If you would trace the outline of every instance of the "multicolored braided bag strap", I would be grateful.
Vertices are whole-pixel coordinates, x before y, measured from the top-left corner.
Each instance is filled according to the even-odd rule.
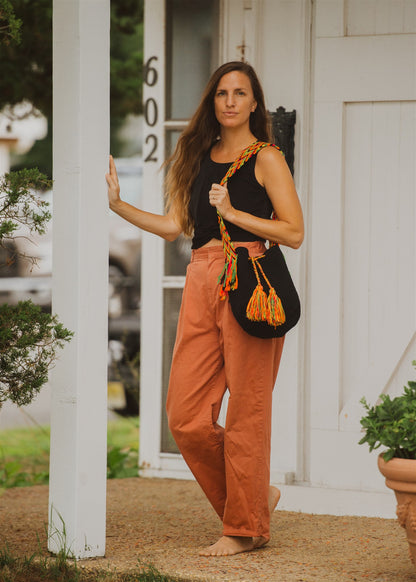
[[[225,226],[222,215],[217,211],[219,226],[222,239],[225,261],[224,267],[218,279],[218,283],[220,286],[220,295],[221,299],[225,299],[229,291],[237,289],[238,285],[237,270],[237,254],[233,243]],[[225,185],[231,176],[249,160],[252,156],[256,154],[265,147],[272,146],[280,151],[280,148],[274,144],[266,142],[256,141],[245,149],[237,159],[232,163],[223,179],[221,180],[220,185]]]

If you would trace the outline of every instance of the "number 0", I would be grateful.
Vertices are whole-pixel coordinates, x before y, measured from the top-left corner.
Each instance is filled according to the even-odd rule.
[[[157,122],[158,118],[158,109],[157,104],[154,98],[150,98],[146,100],[144,110],[144,115],[146,123],[151,127],[155,126]]]

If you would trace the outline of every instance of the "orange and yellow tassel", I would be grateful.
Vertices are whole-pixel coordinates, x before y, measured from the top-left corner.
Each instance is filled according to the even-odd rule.
[[[257,281],[257,285],[248,303],[246,311],[247,318],[252,321],[267,321],[268,324],[276,327],[285,323],[286,319],[282,303],[275,290],[272,286],[259,262],[255,258],[251,258],[251,260]],[[260,280],[258,269],[269,287],[269,294],[267,298]]]
[[[261,284],[258,284],[254,290],[253,294],[248,303],[246,311],[247,318],[252,321],[263,321],[267,320],[267,316],[268,306],[267,296]]]
[[[278,296],[274,288],[270,287],[267,303],[268,303],[267,318],[267,322],[275,327],[284,324],[286,320],[285,314],[281,300]]]

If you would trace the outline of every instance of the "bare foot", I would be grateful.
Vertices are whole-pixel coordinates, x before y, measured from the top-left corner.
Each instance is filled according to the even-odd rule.
[[[269,493],[268,504],[270,515],[272,515],[279,501],[281,494],[280,490],[273,486],[269,486]],[[267,544],[269,540],[263,536],[259,536],[253,538],[254,549],[257,549]]]
[[[229,556],[244,552],[250,551],[254,549],[253,538],[249,537],[227,536],[222,536],[217,542],[206,549],[199,552],[199,555],[204,556]]]
[[[277,487],[271,486],[269,488],[269,494],[268,503],[270,515],[272,515],[280,499],[281,494],[280,490]]]

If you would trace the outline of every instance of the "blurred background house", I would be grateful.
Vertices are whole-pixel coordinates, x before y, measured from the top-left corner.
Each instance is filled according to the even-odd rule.
[[[139,229],[125,221],[109,210],[109,297],[108,301],[109,333],[108,355],[109,393],[109,407],[122,414],[137,415],[139,410],[139,373],[138,366],[140,346],[140,275],[141,239]],[[7,249],[0,248],[0,301],[11,305],[29,299],[47,311],[51,311],[52,297],[52,262],[53,190],[38,194],[48,202],[52,217],[45,234],[31,234],[23,227],[16,231]],[[125,200],[134,205],[140,206],[142,193],[142,160],[140,156],[116,159],[119,175],[119,179]],[[5,403],[5,410],[0,413],[0,427],[9,425],[7,418],[10,414]],[[49,407],[46,400],[44,409],[40,414],[39,421],[48,422]],[[16,138],[13,142],[13,147],[19,147],[20,139]],[[33,406],[34,411],[39,408],[39,402]],[[20,251],[15,259],[15,247]],[[17,422],[10,417],[10,423]]]
[[[138,367],[140,346],[140,271],[141,241],[139,229],[128,223],[109,210],[109,299],[108,310],[109,324],[108,371],[109,407],[121,414],[137,415],[139,410],[139,371]],[[48,202],[52,217],[45,234],[30,234],[26,227],[19,228],[6,248],[0,248],[0,301],[11,305],[29,299],[46,311],[51,311],[52,295],[52,261],[53,191],[39,193],[40,197]],[[12,157],[21,156],[30,151],[36,141],[44,139],[47,133],[47,119],[42,115],[31,115],[32,107],[27,103],[18,107],[19,119],[11,119],[6,111],[0,118],[0,161],[2,174],[10,171]],[[123,196],[131,204],[140,206],[142,195],[142,157],[136,154],[130,157],[116,159]],[[49,422],[49,396],[47,387],[33,404],[23,409],[27,415],[33,415],[38,422]],[[3,428],[26,422],[25,414],[20,414],[13,405],[6,403],[0,414],[0,427]],[[135,131],[128,141],[129,147],[136,153],[141,147],[140,118],[133,117],[121,133]],[[19,252],[15,258],[16,248]]]

